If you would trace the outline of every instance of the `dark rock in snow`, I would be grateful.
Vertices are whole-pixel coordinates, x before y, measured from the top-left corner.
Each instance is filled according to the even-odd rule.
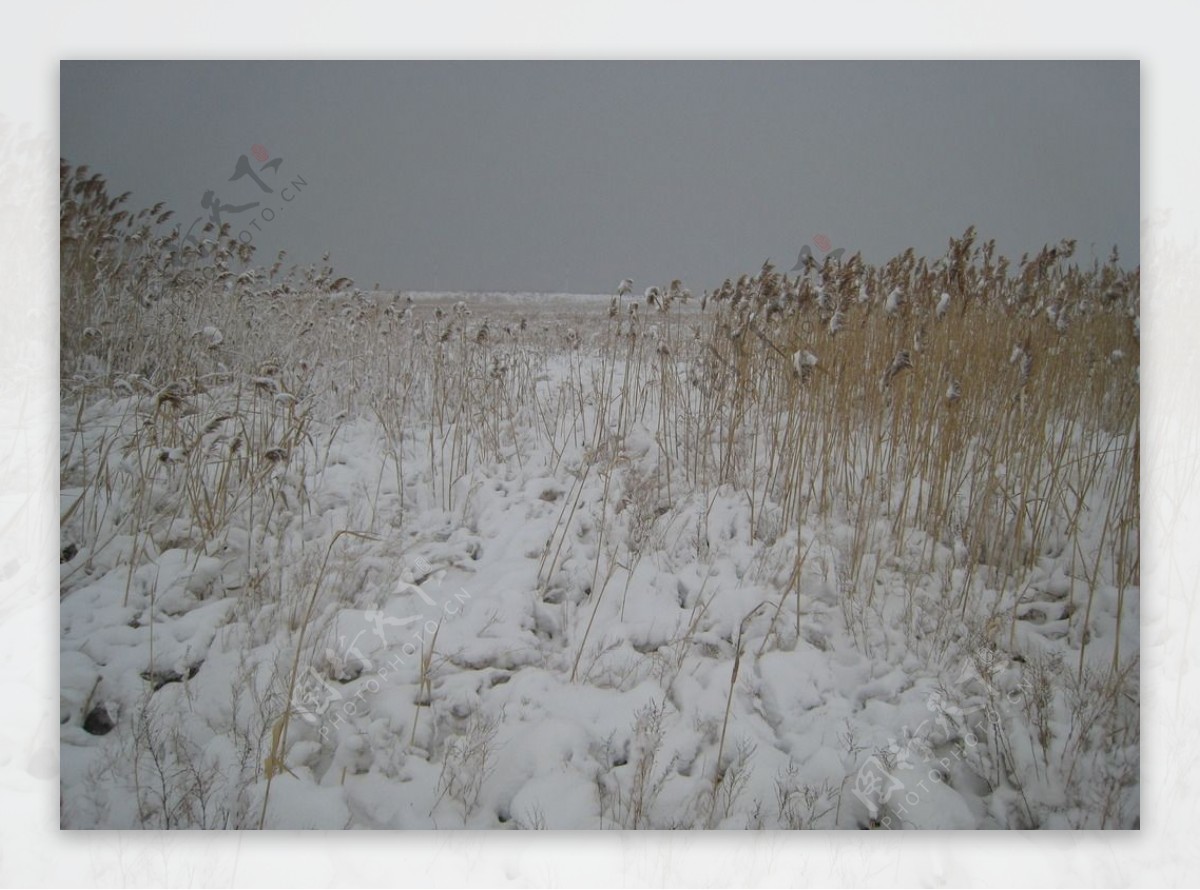
[[[145,680],[151,683],[153,692],[170,683],[183,681],[185,675],[173,669],[166,669],[162,670],[145,670],[139,675]],[[195,676],[201,664],[197,663],[187,669],[186,678],[190,679]]]
[[[85,718],[83,726],[84,730],[90,734],[100,736],[107,734],[115,727],[116,720],[109,705],[102,703],[94,707]]]

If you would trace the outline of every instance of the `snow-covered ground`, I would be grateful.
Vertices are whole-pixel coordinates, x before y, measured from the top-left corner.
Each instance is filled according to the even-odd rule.
[[[76,373],[62,400],[61,730],[63,827],[454,828],[1005,828],[1132,827],[1138,823],[1138,593],[1097,557],[1116,550],[1104,488],[1131,431],[1100,433],[1055,417],[1046,437],[1066,444],[1052,496],[1088,483],[1054,543],[1003,573],[955,530],[933,536],[906,518],[911,494],[900,485],[874,504],[793,502],[777,489],[698,481],[664,438],[664,400],[685,419],[704,391],[684,347],[699,340],[699,310],[643,317],[637,346],[615,348],[607,298],[473,300],[417,294],[292,310],[256,309],[242,329],[221,318],[192,338],[214,370],[163,389],[131,374],[104,388]],[[292,350],[259,356],[258,333],[274,326],[272,348]]]

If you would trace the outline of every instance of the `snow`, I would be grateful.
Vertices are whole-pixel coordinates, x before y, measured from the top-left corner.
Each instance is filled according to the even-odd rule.
[[[609,297],[559,297],[537,302],[577,316],[570,343],[538,353],[511,348],[515,372],[534,375],[553,447],[527,430],[497,428],[491,454],[455,465],[454,424],[412,426],[396,444],[375,406],[346,395],[342,411],[314,412],[286,448],[279,439],[307,394],[263,373],[192,396],[210,419],[256,397],[257,427],[240,447],[263,456],[238,470],[258,486],[246,501],[221,502],[217,460],[239,432],[221,424],[182,444],[135,447],[143,424],[167,410],[133,386],[111,398],[62,405],[63,513],[86,496],[64,527],[64,547],[88,521],[100,532],[61,566],[61,679],[63,824],[69,827],[258,827],[281,828],[596,828],[631,827],[999,828],[1098,825],[1098,818],[1067,795],[1066,746],[1079,738],[1067,687],[1044,687],[1045,676],[1074,671],[1087,632],[1086,664],[1101,666],[1119,633],[1124,653],[1138,653],[1138,591],[1087,579],[1069,552],[1042,555],[1027,575],[1006,586],[969,567],[962,540],[934,540],[913,529],[899,545],[891,536],[902,493],[862,528],[851,515],[814,519],[783,533],[778,504],[757,505],[732,486],[667,494],[644,482],[661,456],[654,418],[633,417],[622,455],[595,461],[586,437],[552,419],[562,382],[612,372],[618,389],[629,368],[603,369],[590,345]],[[1020,596],[1010,651],[996,652],[965,629],[957,638],[938,632],[963,594],[1005,616]],[[529,295],[442,295],[435,302],[496,313],[533,309]],[[1118,771],[1137,760],[1137,738],[1079,758],[1082,771]],[[102,704],[118,719],[113,732],[94,736],[82,728],[88,711]],[[1091,553],[1105,519],[1083,508],[1076,543]],[[845,556],[858,540],[868,549],[858,588],[848,588]],[[82,476],[84,457],[105,462],[113,484],[89,489]],[[1035,699],[1055,740],[1039,748],[1029,716]],[[279,769],[265,769],[275,731],[287,726]],[[818,363],[803,349],[790,356],[798,374]],[[204,329],[205,347],[221,345],[221,334]],[[605,421],[590,404],[586,429]],[[895,289],[885,303],[890,315],[901,305]]]

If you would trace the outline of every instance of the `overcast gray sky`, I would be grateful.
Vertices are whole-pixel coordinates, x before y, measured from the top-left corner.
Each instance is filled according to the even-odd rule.
[[[385,289],[609,292],[627,275],[642,287],[680,277],[697,292],[757,267],[768,257],[786,271],[805,244],[822,257],[818,236],[878,263],[910,247],[934,257],[971,224],[1014,258],[1063,237],[1077,238],[1081,263],[1118,245],[1124,263],[1139,262],[1139,64],[1135,62],[216,62],[64,62],[61,67],[61,154],[105,174],[112,193],[132,189],[137,208],[165,199],[185,226],[209,213],[200,203],[210,189],[224,205],[258,207],[222,215],[259,247],[258,260],[269,263],[280,248],[305,263],[329,250],[335,269],[366,289],[378,281]],[[245,175],[230,182],[242,154],[270,194]],[[253,146],[281,163],[263,170]]]

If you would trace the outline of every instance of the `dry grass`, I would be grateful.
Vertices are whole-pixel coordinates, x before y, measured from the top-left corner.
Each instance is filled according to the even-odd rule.
[[[140,603],[138,567],[155,554],[179,546],[196,562],[220,554],[245,616],[277,615],[258,632],[292,656],[242,735],[257,738],[278,727],[267,761],[252,757],[243,782],[270,781],[286,750],[287,702],[326,567],[316,579],[285,563],[285,540],[313,516],[306,480],[328,465],[343,423],[376,419],[387,466],[349,525],[381,537],[402,532],[410,516],[436,511],[467,525],[478,485],[498,466],[571,480],[537,570],[536,594],[562,596],[564,675],[588,683],[580,664],[591,635],[619,625],[640,593],[633,577],[647,550],[690,546],[696,563],[708,561],[715,541],[708,517],[720,494],[736,491],[750,509],[750,539],[760,554],[786,552],[785,582],[752,617],[761,639],[751,648],[736,642],[737,660],[796,643],[803,631],[802,587],[819,565],[842,593],[847,626],[866,648],[889,559],[903,565],[911,592],[904,613],[913,648],[937,663],[975,634],[1016,654],[1032,574],[1043,557],[1063,558],[1089,594],[1066,610],[1067,634],[1079,650],[1073,673],[1069,706],[1093,724],[1116,719],[1137,688],[1136,653],[1120,652],[1120,632],[1105,644],[1106,673],[1088,667],[1094,599],[1104,588],[1116,590],[1119,622],[1139,585],[1139,275],[1112,261],[1080,268],[1067,241],[1013,264],[969,230],[931,262],[907,253],[875,268],[854,257],[789,277],[768,266],[706,294],[699,312],[677,282],[634,303],[621,294],[590,326],[567,330],[552,319],[482,318],[466,305],[415,307],[355,290],[330,267],[255,269],[251,251],[223,232],[206,231],[198,244],[181,244],[161,206],[131,214],[89,170],[62,165],[62,402],[77,420],[63,431],[62,487],[73,494],[63,515],[64,597],[102,560],[115,559],[126,571],[126,603]],[[445,759],[443,791],[471,813],[487,764],[474,750],[491,736],[484,725]],[[654,784],[651,756],[642,782],[609,807],[614,822],[645,826]],[[830,796],[783,784],[778,809],[788,824],[812,824]],[[676,674],[714,596],[700,591],[687,632],[660,667]],[[1068,773],[1097,743],[1083,731],[1064,748],[1035,742]],[[563,563],[588,528],[590,584],[564,572]],[[723,776],[724,725],[707,819],[718,817],[718,796],[737,790]],[[936,604],[915,595],[920,578],[938,578]],[[620,571],[626,574],[619,608],[603,594]],[[424,657],[420,706],[434,694]],[[844,542],[825,535],[838,526],[853,530]],[[1048,705],[1029,703],[1031,726]],[[1112,793],[1097,806],[1116,815]]]

